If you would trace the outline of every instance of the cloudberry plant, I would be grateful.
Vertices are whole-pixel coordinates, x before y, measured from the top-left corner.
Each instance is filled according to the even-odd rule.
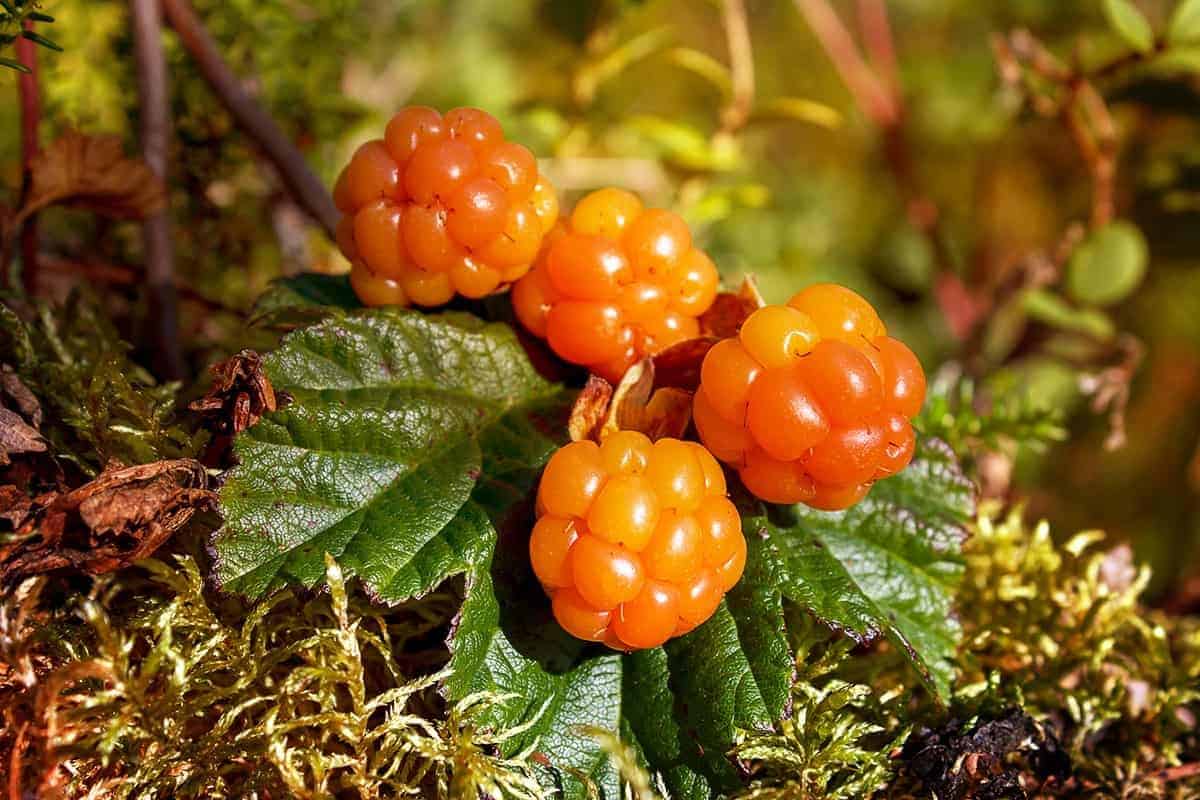
[[[554,351],[565,360],[584,366],[615,383],[635,361],[699,334],[698,317],[714,303],[720,278],[712,261],[692,243],[690,231],[680,216],[662,209],[646,209],[633,193],[608,187],[589,194],[576,205],[569,219],[548,237],[547,245],[531,271],[514,286],[512,301],[519,320],[532,333],[547,340]]]
[[[574,442],[557,451],[547,464],[538,491],[538,518],[530,538],[530,556],[535,573],[552,601],[553,612],[561,627],[579,639],[602,642],[623,651],[654,647],[701,624],[713,614],[725,593],[740,580],[748,553],[737,510],[727,496],[724,475],[714,456],[697,443],[664,438],[654,442],[639,432],[621,431],[608,436],[600,446],[591,441]]]
[[[431,108],[415,106],[402,109],[388,122],[384,138],[362,144],[342,172],[334,189],[334,200],[344,215],[337,228],[337,244],[352,264],[351,285],[364,305],[443,305],[456,294],[478,299],[525,276],[559,212],[554,188],[540,175],[534,155],[521,145],[506,141],[498,122],[483,110],[457,107],[443,115]]]
[[[816,284],[795,295],[786,305],[762,307],[744,321],[737,336],[720,341],[707,354],[701,366],[701,383],[693,402],[693,417],[703,442],[714,455],[737,469],[746,487],[759,498],[774,503],[803,503],[826,510],[844,509],[864,498],[872,482],[904,470],[914,455],[915,435],[910,421],[922,407],[926,385],[921,365],[906,345],[888,336],[884,324],[867,301],[849,289],[831,284]]]

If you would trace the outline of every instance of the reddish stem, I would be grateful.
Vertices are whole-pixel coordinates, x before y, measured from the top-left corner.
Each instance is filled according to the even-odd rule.
[[[864,114],[882,129],[896,125],[900,117],[897,99],[889,93],[864,60],[849,32],[826,0],[793,0],[810,26],[847,87]]]
[[[28,195],[32,180],[32,163],[40,148],[38,131],[41,118],[41,103],[38,81],[37,55],[35,43],[23,37],[18,37],[15,42],[16,57],[30,72],[18,75],[18,90],[21,120],[21,144],[24,192]],[[24,287],[29,294],[33,294],[37,287],[37,266],[38,238],[36,214],[28,218],[22,228],[20,239],[22,258],[22,272]],[[26,20],[24,24],[25,30],[33,30],[33,22]]]
[[[898,62],[886,4],[886,0],[858,0],[858,18],[865,49],[875,70],[881,77],[886,89],[895,97],[900,97],[901,91]]]

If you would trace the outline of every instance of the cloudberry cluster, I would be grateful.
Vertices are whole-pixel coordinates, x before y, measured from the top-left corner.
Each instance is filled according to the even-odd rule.
[[[640,358],[699,335],[698,317],[714,303],[719,280],[716,268],[704,252],[693,246],[689,229],[683,219],[668,210],[646,208],[634,194],[610,187],[587,195],[576,205],[567,223],[552,233],[534,268],[514,286],[512,300],[517,317],[528,330],[547,341],[561,358],[584,367],[614,383]]]
[[[352,263],[351,284],[365,305],[442,305],[456,294],[479,299],[526,275],[537,254],[544,236],[557,220],[558,206],[554,189],[540,174],[532,152],[517,143],[505,141],[501,126],[490,114],[475,108],[457,108],[443,115],[430,107],[412,106],[399,111],[387,125],[384,138],[362,144],[343,171],[334,188],[334,201],[343,215],[337,229],[338,246]]]
[[[571,443],[556,452],[547,465],[538,490],[538,519],[529,541],[533,569],[552,601],[553,612],[561,627],[579,639],[604,642],[621,651],[654,647],[701,624],[713,614],[724,595],[741,577],[748,554],[738,511],[726,495],[725,478],[717,461],[699,444],[667,438],[652,442],[642,433],[623,431],[608,436],[600,446],[590,440]]]
[[[908,465],[914,453],[915,435],[909,420],[919,412],[926,391],[925,377],[917,358],[902,342],[887,336],[885,326],[869,303],[851,290],[832,284],[818,284],[801,291],[785,305],[760,308],[743,323],[737,337],[722,340],[709,351],[702,364],[700,387],[694,398],[693,416],[702,440],[715,456],[738,469],[743,483],[755,496],[772,503],[804,503],[827,511],[846,508],[864,498],[875,480],[895,474]]]

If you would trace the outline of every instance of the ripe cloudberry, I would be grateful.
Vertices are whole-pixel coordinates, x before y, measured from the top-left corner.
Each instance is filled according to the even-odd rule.
[[[456,294],[479,299],[527,274],[544,238],[558,217],[558,202],[553,188],[539,172],[534,155],[521,145],[505,140],[499,123],[483,110],[468,108],[454,109],[443,115],[431,108],[415,106],[400,110],[387,125],[384,138],[361,145],[339,177],[334,190],[334,201],[344,215],[337,229],[337,245],[352,264],[351,285],[365,305],[442,305]]]
[[[640,432],[624,431],[609,435],[600,446],[590,441],[572,442],[555,453],[545,469],[538,491],[538,518],[529,541],[532,569],[552,600],[553,612],[561,627],[579,639],[602,642],[623,651],[655,647],[702,624],[715,611],[725,593],[740,580],[748,553],[738,512],[727,496],[724,475],[715,458],[700,444],[667,438],[653,442]]]
[[[798,293],[787,305],[762,307],[744,321],[737,336],[723,340],[710,349],[701,366],[701,383],[693,401],[693,417],[702,440],[712,453],[738,470],[745,486],[760,499],[776,503],[806,503],[816,508],[835,510],[849,507],[865,497],[873,481],[900,472],[912,460],[916,439],[910,420],[919,412],[925,396],[925,377],[918,360],[904,344],[888,336],[884,324],[866,300],[847,288],[819,283]]]
[[[660,209],[645,209],[635,194],[608,187],[587,195],[576,205],[569,219],[552,234],[532,270],[513,289],[512,301],[519,320],[532,333],[547,340],[561,358],[584,366],[615,384],[637,359],[699,335],[698,317],[713,304],[720,279],[710,258],[694,246],[686,223],[674,213]]]

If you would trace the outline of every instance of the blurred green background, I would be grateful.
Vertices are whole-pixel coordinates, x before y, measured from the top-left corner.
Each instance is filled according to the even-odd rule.
[[[1139,228],[1149,246],[1149,270],[1119,301],[1092,308],[1052,278],[1033,302],[1025,290],[987,307],[1038,253],[1053,253],[1072,224],[1088,220],[1091,188],[1085,163],[1061,120],[1038,115],[998,70],[992,39],[1024,28],[1084,72],[1130,51],[1104,18],[1100,0],[898,0],[888,3],[904,94],[907,148],[921,193],[938,208],[943,256],[916,226],[877,125],[859,108],[795,4],[786,0],[745,0],[755,71],[753,110],[746,124],[722,130],[722,111],[730,101],[726,18],[718,1],[418,0],[197,0],[195,6],[235,71],[277,119],[328,185],[357,144],[379,134],[391,113],[408,103],[485,107],[537,153],[569,203],[583,191],[616,182],[685,214],[731,285],[753,272],[769,300],[781,301],[805,283],[830,279],[861,290],[944,383],[965,371],[977,381],[979,403],[1001,395],[1062,412],[1071,436],[1045,450],[1000,446],[1000,456],[979,465],[990,493],[1022,499],[1065,532],[1095,526],[1131,543],[1154,566],[1159,596],[1200,567],[1200,51],[1185,51],[1172,68],[1152,61],[1113,71],[1097,82],[1117,129],[1116,214]],[[193,370],[247,342],[240,315],[272,278],[305,270],[338,271],[347,267],[286,196],[278,181],[209,92],[172,33],[166,33],[175,120],[171,197],[183,298],[184,339]],[[46,29],[65,52],[40,51],[44,141],[68,127],[121,134],[135,151],[138,110],[127,6],[110,0],[47,0],[42,7],[58,20]],[[43,249],[68,263],[132,267],[140,264],[138,229],[56,209],[42,216]],[[1091,408],[1096,376],[1115,364],[1113,343],[1137,340],[1145,349],[1129,396],[1124,447],[1107,449],[1111,419]],[[144,310],[137,280],[99,284],[126,335],[144,351]],[[17,103],[0,102],[0,180],[16,188],[20,176]],[[979,300],[984,311],[973,336],[957,336],[946,312]],[[45,292],[64,295],[80,274],[66,269],[47,271]],[[1137,3],[1158,31],[1167,24],[1173,0]],[[0,70],[0,96],[15,98],[15,73]],[[831,3],[854,31],[855,2]]]

